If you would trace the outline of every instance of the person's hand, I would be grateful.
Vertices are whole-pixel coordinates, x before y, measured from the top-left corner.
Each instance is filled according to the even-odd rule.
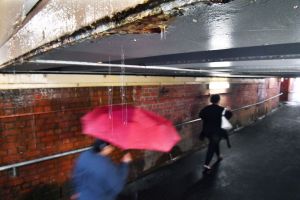
[[[73,194],[70,198],[70,200],[75,200],[79,199],[79,193],[75,193],[77,194]]]
[[[126,153],[122,158],[121,161],[125,163],[130,163],[132,161],[132,157],[130,153]]]
[[[229,105],[228,107],[227,105],[226,110],[231,111],[231,107]]]

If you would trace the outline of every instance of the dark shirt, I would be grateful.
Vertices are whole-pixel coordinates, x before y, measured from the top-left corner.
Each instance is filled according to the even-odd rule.
[[[88,150],[80,155],[76,163],[75,168],[73,174],[73,182],[75,187],[75,191],[79,194],[79,200],[114,200],[124,187],[128,173],[128,164],[123,163],[117,166],[112,160],[107,157],[102,156],[96,153],[91,150]]]
[[[221,129],[221,121],[222,113],[224,109],[225,108],[216,104],[212,104],[207,106],[200,111],[199,116],[203,121],[203,127],[200,138],[201,137],[208,137],[208,138],[216,134],[222,135],[223,129]],[[232,117],[232,112],[227,110],[226,109],[225,116],[228,120],[229,119]]]

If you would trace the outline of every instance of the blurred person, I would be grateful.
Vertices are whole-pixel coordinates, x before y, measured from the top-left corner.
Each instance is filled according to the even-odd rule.
[[[115,200],[117,196],[122,190],[126,182],[128,174],[129,166],[128,166],[132,159],[131,155],[128,153],[123,156],[120,164],[115,164],[109,157],[115,149],[115,147],[105,142],[100,140],[96,140],[91,149],[84,152],[80,155],[75,164],[75,167],[73,173],[72,180],[75,187],[75,194],[71,196],[71,200]]]
[[[200,111],[199,116],[202,119],[203,123],[203,128],[199,138],[204,141],[204,138],[208,138],[209,142],[207,151],[206,156],[205,162],[203,166],[205,171],[212,169],[210,163],[212,159],[214,154],[216,154],[218,162],[222,160],[222,157],[220,153],[220,149],[219,144],[222,138],[224,138],[227,140],[227,144],[230,149],[230,145],[228,136],[227,131],[221,128],[221,122],[222,112],[223,112],[225,108],[219,105],[220,99],[220,95],[216,94],[210,97],[210,100],[211,104],[205,107]],[[232,113],[230,109],[226,109],[225,116],[228,120],[232,117]]]

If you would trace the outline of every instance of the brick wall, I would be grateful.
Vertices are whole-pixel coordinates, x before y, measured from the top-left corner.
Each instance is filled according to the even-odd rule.
[[[0,166],[42,157],[89,146],[93,139],[81,134],[80,117],[96,106],[106,105],[109,101],[107,87],[88,87],[82,88],[36,89],[0,90]],[[68,199],[70,190],[69,179],[76,154],[57,159],[17,168],[17,176],[13,177],[10,170],[0,172],[0,196],[2,200],[21,199]],[[176,124],[196,118],[201,108],[208,104],[209,94],[215,91],[209,91],[207,84],[187,84],[183,85],[137,86],[126,87],[126,103],[136,105],[151,110],[162,115],[171,120]],[[134,179],[142,173],[160,165],[169,159],[180,154],[203,146],[198,139],[198,135],[201,129],[201,122],[177,127],[182,137],[182,141],[172,150],[171,154],[164,154],[156,152],[140,151],[133,151],[135,160],[131,170],[130,178]],[[223,92],[221,104],[236,108],[263,100],[279,93],[280,83],[277,79],[266,79],[262,81],[249,80],[248,83],[232,83],[230,88]],[[236,112],[233,121],[236,126],[244,126],[277,106],[278,98],[262,105]],[[120,87],[113,87],[113,104],[121,103]],[[113,156],[116,160],[121,156],[119,151]]]

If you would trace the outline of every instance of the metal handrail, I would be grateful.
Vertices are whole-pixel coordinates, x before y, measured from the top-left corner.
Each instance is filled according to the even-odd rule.
[[[232,109],[232,113],[233,112],[240,110],[245,109],[261,104],[273,99],[278,97],[284,94],[282,93],[279,94],[274,96],[259,102],[252,104],[241,107],[240,108]],[[175,125],[176,127],[191,123],[199,121],[201,121],[201,118],[197,118],[197,119],[186,121],[182,123]]]
[[[17,163],[9,165],[2,166],[0,167],[0,171],[8,170],[9,169],[13,169],[19,167],[28,165],[36,163],[53,159],[78,153],[85,151],[91,148],[92,147],[85,147],[87,148],[83,148],[74,150],[61,153],[53,155],[40,158],[27,161]]]
[[[22,162],[17,163],[3,166],[0,167],[0,171],[8,170],[9,169],[13,169],[13,176],[16,176],[16,168],[28,165],[33,164],[40,162],[49,160],[66,156],[79,153],[87,150],[91,148],[92,147],[85,147],[87,148],[83,148],[65,152],[53,155],[40,158]],[[231,110],[234,112],[240,110],[245,109],[261,104],[270,100],[278,97],[282,95],[284,93],[281,93],[265,100],[258,102],[257,103],[248,105],[235,109]],[[197,119],[187,121],[176,125],[176,126],[180,126],[191,123],[196,122],[201,120],[201,118],[197,118]]]

